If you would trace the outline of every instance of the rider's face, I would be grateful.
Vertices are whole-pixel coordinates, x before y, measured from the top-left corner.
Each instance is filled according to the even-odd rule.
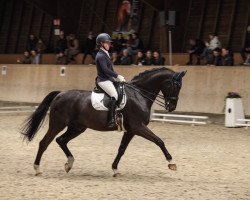
[[[111,44],[110,42],[105,42],[104,41],[103,46],[108,52],[109,48],[110,50]]]

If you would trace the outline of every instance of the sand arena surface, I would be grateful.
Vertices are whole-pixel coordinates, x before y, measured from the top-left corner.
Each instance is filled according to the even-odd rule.
[[[38,177],[34,176],[33,164],[40,140],[44,135],[47,128],[47,122],[38,133],[34,140],[28,145],[22,141],[18,132],[20,125],[27,116],[0,116],[0,181],[0,200],[11,199],[75,199],[122,199],[126,200],[131,199],[203,199],[250,199],[250,131],[242,128],[232,129],[225,128],[219,125],[197,126],[151,123],[150,128],[163,139],[168,149],[174,158],[178,168],[177,172],[169,170],[163,154],[156,145],[139,137],[135,137],[132,141],[120,163],[119,168],[123,176],[118,178],[113,178],[111,167],[121,140],[122,134],[117,132],[110,132],[104,133],[88,130],[83,134],[69,143],[69,147],[76,159],[73,168],[67,175],[64,170],[65,156],[54,140],[44,154],[41,164],[42,176]]]

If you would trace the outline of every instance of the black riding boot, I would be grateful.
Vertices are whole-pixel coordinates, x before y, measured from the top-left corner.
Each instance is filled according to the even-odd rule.
[[[108,121],[108,127],[110,128],[114,127],[116,123],[115,122],[115,111],[117,103],[116,99],[112,97],[109,105]]]

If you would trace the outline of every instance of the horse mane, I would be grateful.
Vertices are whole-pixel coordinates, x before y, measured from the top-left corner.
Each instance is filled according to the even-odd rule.
[[[140,73],[132,78],[131,81],[132,82],[136,82],[149,75],[151,75],[157,72],[165,71],[169,71],[170,73],[174,73],[174,71],[168,68],[163,67],[161,68],[154,68],[149,70],[145,70],[145,71]]]

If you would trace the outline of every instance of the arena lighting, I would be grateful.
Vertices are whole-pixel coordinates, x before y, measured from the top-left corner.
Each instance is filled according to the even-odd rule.
[[[2,75],[7,75],[7,66],[2,66]]]

